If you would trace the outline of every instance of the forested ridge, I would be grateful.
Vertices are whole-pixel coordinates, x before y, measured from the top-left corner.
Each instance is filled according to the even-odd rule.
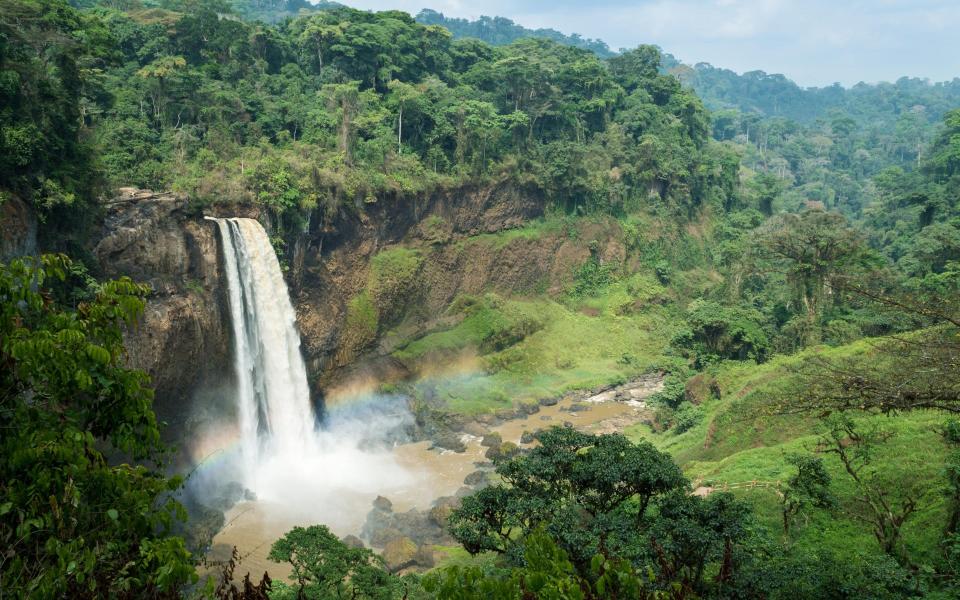
[[[850,598],[955,597],[960,569],[960,353],[960,87],[905,79],[892,84],[803,90],[780,76],[681,65],[652,45],[612,54],[601,42],[541,32],[532,37],[507,20],[468,22],[433,13],[365,12],[330,3],[317,10],[298,2],[0,0],[0,203],[24,204],[39,223],[41,252],[0,265],[0,591],[13,597],[428,598]],[[617,434],[591,435],[566,426],[542,430],[531,448],[497,441],[489,454],[497,474],[442,518],[461,548],[459,558],[422,575],[391,573],[375,552],[343,543],[320,523],[297,527],[272,546],[270,558],[293,569],[290,580],[232,580],[237,561],[197,571],[209,540],[184,542],[178,478],[170,479],[147,376],[126,367],[122,331],[134,325],[151,290],[127,279],[100,281],[90,250],[111,195],[128,186],[182,193],[198,218],[211,208],[254,207],[271,223],[271,240],[286,268],[296,236],[317,223],[372,216],[378,203],[409,205],[441,192],[505,185],[544,200],[544,217],[509,229],[454,239],[439,217],[421,225],[425,236],[376,251],[365,286],[349,301],[344,326],[359,337],[357,357],[389,334],[388,357],[410,368],[473,347],[484,372],[472,389],[425,376],[388,384],[428,426],[577,389],[662,373],[665,387],[650,402],[650,418]],[[416,288],[423,266],[445,248],[493,251],[536,242],[578,245],[585,258],[555,282],[456,298],[441,320],[400,327],[418,315],[391,298]]]

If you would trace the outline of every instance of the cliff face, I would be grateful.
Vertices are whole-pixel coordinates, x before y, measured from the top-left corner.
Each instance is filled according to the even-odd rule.
[[[403,377],[403,367],[386,358],[399,336],[387,333],[400,324],[406,337],[434,324],[459,294],[535,294],[557,289],[590,254],[583,243],[560,231],[533,239],[520,237],[505,245],[482,235],[518,228],[543,215],[546,202],[538,190],[507,183],[438,192],[426,197],[390,196],[360,207],[344,208],[326,221],[314,215],[310,229],[287,241],[290,271],[286,274],[297,313],[305,357],[317,392],[356,375],[355,370],[373,368],[377,377]],[[95,253],[105,276],[127,275],[154,288],[142,324],[127,339],[131,365],[150,372],[157,390],[156,407],[161,418],[182,431],[192,414],[225,408],[202,393],[232,383],[231,328],[217,227],[189,208],[185,197],[126,189],[111,203]],[[415,268],[404,281],[376,290],[381,315],[376,329],[359,338],[349,323],[350,308],[359,294],[368,293],[376,255],[401,248],[415,256]],[[208,215],[258,217],[270,231],[269,217],[248,206],[226,204],[208,209]],[[587,233],[601,242],[601,255],[616,258],[624,252],[609,231]]]
[[[0,261],[5,261],[13,257],[36,254],[37,246],[37,222],[32,210],[28,204],[16,196],[9,195],[4,199],[0,199]]]
[[[371,260],[378,252],[399,244],[430,249],[435,244],[445,246],[465,237],[515,228],[544,214],[545,201],[537,190],[506,183],[480,187],[468,187],[438,192],[426,198],[394,197],[383,198],[358,210],[343,211],[327,223],[318,222],[298,242],[300,247],[291,274],[304,350],[309,367],[321,385],[336,381],[343,369],[374,349],[376,339],[359,341],[352,338],[346,322],[349,302],[367,285]],[[444,263],[442,256],[438,262],[426,261],[417,274],[418,285],[400,290],[405,297],[393,299],[394,318],[415,310],[424,321],[443,309],[461,288],[460,279],[477,275],[484,265]],[[422,303],[427,289],[435,289],[428,305]],[[425,268],[434,271],[427,282]]]
[[[127,189],[109,203],[100,238],[93,252],[105,277],[127,276],[138,282],[149,283],[154,290],[149,298],[143,319],[137,328],[128,332],[126,342],[130,365],[150,373],[156,388],[155,407],[160,418],[179,430],[191,416],[191,402],[198,390],[215,388],[231,377],[230,332],[229,312],[226,308],[225,279],[221,277],[218,240],[215,225],[188,210],[186,199],[170,194],[157,194],[147,191]]]

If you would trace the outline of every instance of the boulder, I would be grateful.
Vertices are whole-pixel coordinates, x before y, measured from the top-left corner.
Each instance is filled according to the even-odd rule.
[[[451,513],[460,506],[460,498],[450,496],[446,496],[437,499],[428,514],[431,522],[443,530],[446,530],[447,521]]]
[[[521,416],[527,416],[535,414],[539,412],[541,407],[538,403],[527,402],[521,403],[518,407],[518,412],[521,413]]]
[[[484,436],[481,442],[481,445],[488,448],[497,447],[502,443],[502,437],[499,433],[495,432],[491,432]]]
[[[488,431],[486,427],[479,423],[475,422],[470,422],[464,425],[464,432],[468,434],[473,436],[482,438],[486,435]]]
[[[348,535],[340,539],[348,548],[355,549],[360,549],[365,548],[363,541],[355,535]]]
[[[402,536],[390,540],[385,544],[382,554],[385,565],[390,572],[395,573],[401,570],[415,565],[417,561],[417,557],[419,548],[414,541],[407,537]]]
[[[368,538],[371,545],[377,547],[384,547],[392,540],[403,537],[403,533],[397,529],[390,527],[379,529],[374,529],[368,533]]]
[[[529,431],[525,430],[522,434],[520,439],[520,443],[525,444],[530,444],[534,442],[535,438],[534,434]]]
[[[454,451],[458,453],[462,453],[466,451],[466,446],[458,434],[447,431],[445,432],[439,432],[433,436],[433,444],[430,449],[436,449],[436,448]]]
[[[378,495],[373,504],[374,509],[385,512],[392,512],[392,502],[388,498]]]
[[[477,470],[467,475],[463,481],[464,484],[479,489],[489,485],[489,475],[487,471]]]

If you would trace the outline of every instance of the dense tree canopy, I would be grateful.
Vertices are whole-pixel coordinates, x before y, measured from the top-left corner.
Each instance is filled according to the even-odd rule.
[[[41,260],[16,260],[0,269],[0,455],[0,535],[5,551],[0,566],[0,590],[17,597],[176,597],[182,585],[197,578],[183,539],[169,534],[175,518],[183,518],[182,508],[170,494],[180,485],[146,461],[160,459],[159,431],[151,405],[152,395],[146,375],[123,367],[122,326],[131,324],[143,309],[144,287],[125,279],[94,285],[80,299],[70,293],[79,274],[71,262],[62,256],[45,255]]]

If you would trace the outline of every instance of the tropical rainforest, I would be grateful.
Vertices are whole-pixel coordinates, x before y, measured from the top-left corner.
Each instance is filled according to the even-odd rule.
[[[420,598],[950,598],[960,591],[960,80],[934,84],[921,80],[802,89],[784,76],[684,64],[650,44],[615,52],[599,41],[522,27],[504,18],[450,19],[437,12],[365,12],[334,3],[250,0],[0,0],[0,206],[4,227],[0,293],[0,597]],[[313,385],[323,387],[363,360],[379,357],[404,370],[378,388],[406,398],[423,438],[455,452],[463,422],[519,411],[580,390],[604,389],[651,376],[661,382],[639,421],[605,433],[557,425],[534,432],[524,444],[490,439],[488,480],[450,505],[441,522],[454,543],[430,569],[393,568],[386,556],[334,534],[323,522],[305,522],[269,544],[269,558],[291,575],[244,573],[240,553],[217,564],[179,493],[186,475],[153,405],[164,400],[135,358],[137,325],[162,291],[118,273],[94,251],[120,189],[165,191],[185,199],[184,219],[236,211],[262,220],[296,299],[313,297],[304,251],[322,260],[353,222],[383,234],[346,290],[333,350],[317,349],[298,303],[305,349]],[[538,211],[463,232],[430,203],[501,189],[535,200]],[[473,262],[490,266],[483,284],[439,303],[440,318],[423,308],[449,272]],[[436,377],[434,366],[456,363],[467,351],[481,367],[470,380]],[[35,232],[33,243],[14,244],[13,216],[26,214]],[[389,237],[388,211],[402,211],[417,233]],[[206,293],[191,280],[183,293]]]

